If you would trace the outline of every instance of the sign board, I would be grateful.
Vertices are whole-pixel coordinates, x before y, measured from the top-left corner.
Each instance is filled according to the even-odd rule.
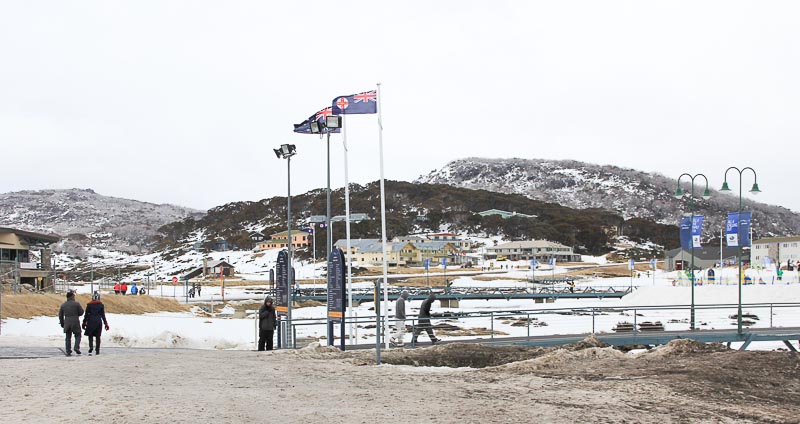
[[[423,264],[426,271],[428,271],[430,267],[430,261],[432,261],[428,258],[424,259],[423,260]]]
[[[442,267],[446,269],[447,265],[447,258],[443,258],[442,257],[441,262]]]
[[[331,320],[343,321],[345,308],[345,267],[343,250],[336,248],[332,250],[328,260],[327,271],[328,269],[327,284],[327,308],[328,318]]]
[[[289,298],[288,275],[288,270],[289,266],[288,261],[288,254],[286,250],[282,250],[277,257],[275,270],[276,300],[275,305],[277,314],[288,314]]]

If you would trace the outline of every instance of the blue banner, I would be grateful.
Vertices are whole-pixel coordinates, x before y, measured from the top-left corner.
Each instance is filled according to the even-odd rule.
[[[692,236],[691,230],[692,228],[692,221],[690,216],[682,216],[680,222],[679,226],[680,236],[680,244],[682,249],[687,250],[691,250]]]
[[[752,212],[742,212],[741,214],[737,213],[729,213],[726,223],[726,239],[728,247],[739,247],[741,242],[741,247],[746,247],[751,245],[750,234],[751,218]]]
[[[428,257],[427,259],[423,259],[423,264],[426,271],[429,270],[430,266],[430,260]]]
[[[702,226],[704,218],[703,216],[695,215],[692,220],[692,239],[693,247],[700,248],[701,244]]]

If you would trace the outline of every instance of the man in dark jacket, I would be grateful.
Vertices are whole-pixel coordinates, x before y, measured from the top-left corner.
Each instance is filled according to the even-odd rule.
[[[396,301],[395,308],[395,335],[389,340],[394,346],[399,347],[404,346],[405,323],[406,315],[405,302],[409,295],[408,291],[403,290]]]
[[[435,294],[431,293],[427,299],[423,301],[420,309],[418,325],[415,328],[411,339],[412,344],[416,344],[418,336],[424,329],[427,333],[433,345],[440,340],[435,337],[430,320],[430,311],[432,304],[436,298]]]
[[[87,305],[84,316],[83,327],[85,331],[84,335],[88,336],[89,344],[89,350],[88,354],[91,356],[94,347],[95,354],[99,355],[100,340],[104,324],[106,330],[110,329],[106,317],[103,304],[100,300],[100,295],[99,291],[95,291],[90,302]]]
[[[80,319],[84,312],[82,306],[76,301],[74,291],[67,291],[67,301],[60,306],[59,313],[59,322],[65,333],[66,356],[71,356],[72,348],[71,343],[73,334],[75,338],[74,350],[77,355],[80,355],[81,326]]]
[[[277,326],[277,317],[272,298],[267,297],[259,310],[259,330],[258,351],[273,350],[273,339],[274,331]]]

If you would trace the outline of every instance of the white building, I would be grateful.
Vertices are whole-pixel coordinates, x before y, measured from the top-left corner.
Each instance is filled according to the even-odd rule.
[[[572,248],[558,243],[545,240],[535,240],[531,241],[517,241],[509,242],[495,246],[487,247],[485,257],[487,259],[494,259],[501,255],[506,257],[511,260],[529,260],[535,258],[540,262],[545,262],[553,257],[560,262],[576,262],[580,261],[580,255],[575,255]]]
[[[763,258],[768,257],[771,262],[780,264],[784,267],[789,261],[796,262],[800,259],[800,236],[793,236],[791,237],[785,237],[765,238],[757,240],[752,243],[752,249],[751,256],[754,264],[759,264],[763,263]]]

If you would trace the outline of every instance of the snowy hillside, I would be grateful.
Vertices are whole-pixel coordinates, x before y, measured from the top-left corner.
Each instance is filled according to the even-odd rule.
[[[599,208],[614,211],[626,218],[643,218],[666,224],[677,225],[679,218],[687,208],[684,201],[672,197],[678,181],[660,175],[612,166],[593,164],[571,160],[559,161],[535,159],[500,159],[468,158],[450,162],[442,168],[420,177],[414,182],[421,183],[446,184],[452,186],[524,195],[529,198],[555,203],[572,208]],[[754,237],[800,234],[800,215],[785,208],[744,200],[744,209],[753,211]],[[696,210],[707,217],[706,231],[717,234],[728,212],[737,210],[739,197],[722,194],[711,187],[713,196],[707,202],[698,196],[702,190],[697,190]]]
[[[71,253],[76,256],[84,256],[86,247],[90,246],[128,252],[139,252],[147,249],[151,238],[162,225],[192,216],[201,216],[202,212],[187,208],[166,204],[161,205],[100,195],[89,189],[23,191],[0,194],[0,225],[26,230],[57,234],[66,238],[57,249]]]

